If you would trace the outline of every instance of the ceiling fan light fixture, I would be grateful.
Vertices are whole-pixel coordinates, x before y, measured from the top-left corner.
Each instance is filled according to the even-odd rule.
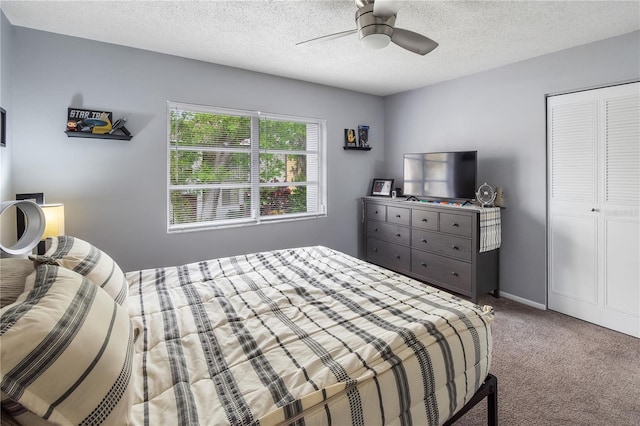
[[[365,48],[374,50],[381,49],[386,47],[390,44],[391,40],[390,36],[386,34],[370,34],[365,36],[361,39],[361,43]]]
[[[355,0],[357,8],[355,16],[356,29],[339,32],[296,43],[298,45],[339,38],[353,34],[358,33],[363,48],[377,50],[382,49],[392,43],[408,51],[421,55],[425,55],[437,47],[438,43],[418,33],[400,28],[395,28],[396,14],[403,0]]]
[[[385,18],[376,17],[373,13],[373,3],[368,3],[357,10],[355,16],[356,24],[362,45],[366,48],[371,49],[382,49],[390,44],[395,22],[395,15]]]

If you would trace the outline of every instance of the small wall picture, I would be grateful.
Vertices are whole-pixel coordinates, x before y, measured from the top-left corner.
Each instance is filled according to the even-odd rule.
[[[375,196],[392,197],[392,190],[394,179],[374,179],[372,185],[371,194],[369,195]]]
[[[6,111],[2,108],[0,106],[0,146],[5,148],[6,144]]]
[[[67,124],[66,129],[67,132],[81,132],[99,134],[103,134],[110,133],[112,129],[113,117],[112,112],[106,111],[101,111],[87,110],[72,108],[68,108]]]
[[[357,138],[355,129],[345,129],[345,146],[352,147],[358,146],[357,145]]]
[[[358,130],[359,146],[364,147],[369,147],[369,126],[367,125],[358,125]]]

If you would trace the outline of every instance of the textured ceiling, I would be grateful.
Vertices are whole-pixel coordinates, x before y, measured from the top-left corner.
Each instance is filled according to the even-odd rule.
[[[413,54],[392,44],[381,50],[368,50],[361,46],[357,35],[296,47],[297,42],[323,35],[355,28],[354,15],[356,8],[353,0],[333,1],[263,1],[3,1],[0,5],[10,22],[14,25],[122,45],[379,95],[388,95],[451,79],[583,44],[631,32],[640,29],[640,1],[531,1],[406,1],[397,14],[396,26],[423,34],[439,43],[439,47],[425,56]]]

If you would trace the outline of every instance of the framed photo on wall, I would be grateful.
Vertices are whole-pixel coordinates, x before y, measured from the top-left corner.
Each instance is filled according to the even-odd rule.
[[[391,197],[394,179],[379,179],[377,178],[372,180],[373,182],[370,196],[376,196]]]
[[[0,146],[5,148],[6,144],[6,111],[2,108],[0,106]]]
[[[345,129],[345,146],[349,147],[353,147],[357,146],[357,138],[355,129]]]
[[[358,128],[358,138],[359,146],[364,147],[369,147],[369,126],[367,125],[359,125]]]

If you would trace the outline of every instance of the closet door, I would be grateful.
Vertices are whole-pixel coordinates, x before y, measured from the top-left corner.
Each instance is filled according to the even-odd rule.
[[[548,308],[625,333],[640,337],[640,82],[556,96],[547,98],[548,181]]]

